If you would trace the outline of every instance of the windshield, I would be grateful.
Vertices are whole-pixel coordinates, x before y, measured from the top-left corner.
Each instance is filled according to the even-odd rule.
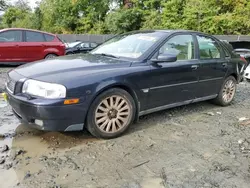
[[[140,57],[152,46],[162,37],[164,33],[158,32],[147,32],[149,33],[144,33],[126,34],[117,36],[111,39],[95,49],[90,53],[95,54],[106,54],[111,55],[117,57],[133,58],[135,59]]]

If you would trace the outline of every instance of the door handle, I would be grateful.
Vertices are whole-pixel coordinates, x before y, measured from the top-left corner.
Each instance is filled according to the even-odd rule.
[[[192,70],[197,70],[199,66],[200,65],[193,65],[191,66]]]

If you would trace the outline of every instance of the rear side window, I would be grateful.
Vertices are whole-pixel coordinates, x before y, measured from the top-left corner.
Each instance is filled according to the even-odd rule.
[[[45,42],[45,39],[42,33],[30,31],[26,31],[26,41],[29,42]]]
[[[0,42],[22,42],[22,31],[6,31],[1,33],[0,34]]]
[[[220,49],[219,46],[216,41],[209,37],[203,36],[197,36],[198,43],[199,45],[200,59],[220,59],[221,57]]]
[[[47,34],[44,34],[46,41],[49,42],[53,41],[55,37],[51,35]]]

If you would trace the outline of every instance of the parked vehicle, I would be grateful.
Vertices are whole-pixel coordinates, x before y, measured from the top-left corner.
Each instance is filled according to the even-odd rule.
[[[245,63],[243,70],[243,75],[245,76],[243,76],[249,83],[250,81],[250,65],[249,67],[250,63],[250,49],[240,48],[236,49],[235,48],[235,52],[240,55],[242,59]]]
[[[65,46],[56,35],[44,32],[34,30],[26,29],[12,28],[10,29],[6,29],[0,30],[0,64],[18,64],[30,62],[39,60],[44,59],[52,58],[56,56],[60,56],[65,55]]]
[[[237,67],[242,61],[239,56],[231,51],[221,42],[212,36],[198,32],[186,31],[155,30],[151,31],[136,31],[116,36],[98,47],[89,53],[81,56],[65,56],[61,58],[42,61],[19,67],[8,73],[9,77],[7,84],[7,93],[6,97],[13,109],[15,115],[23,122],[28,125],[42,130],[55,131],[75,131],[82,130],[85,126],[95,137],[112,138],[122,135],[133,122],[137,121],[139,116],[174,107],[212,99],[219,105],[224,106],[231,104],[236,92],[236,85],[241,78]]]
[[[245,80],[246,79],[249,83],[250,81],[250,66],[249,64],[244,73]]]
[[[234,49],[235,53],[239,54],[240,56],[244,58],[247,64],[247,67],[250,63],[250,49],[238,48],[240,49],[235,49],[235,51]]]
[[[77,41],[79,42],[69,43],[67,44],[66,51],[66,55],[68,55],[80,53],[85,53],[89,52],[94,49],[94,48],[98,46],[98,44],[93,42],[85,42]]]

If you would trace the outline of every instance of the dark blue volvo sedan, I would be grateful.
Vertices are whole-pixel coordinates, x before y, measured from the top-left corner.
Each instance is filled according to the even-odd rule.
[[[6,85],[6,97],[13,109],[15,115],[24,123],[42,130],[55,131],[75,131],[82,130],[85,126],[95,137],[113,138],[122,134],[140,116],[157,111],[201,101],[213,99],[217,104],[225,106],[231,103],[235,95],[237,82],[240,78],[238,68],[241,61],[238,55],[234,54],[226,44],[211,36],[199,32],[187,31],[153,30],[155,31],[138,31],[116,36],[98,47],[88,54],[82,55],[75,55],[40,61],[19,67],[8,73],[9,79]]]

